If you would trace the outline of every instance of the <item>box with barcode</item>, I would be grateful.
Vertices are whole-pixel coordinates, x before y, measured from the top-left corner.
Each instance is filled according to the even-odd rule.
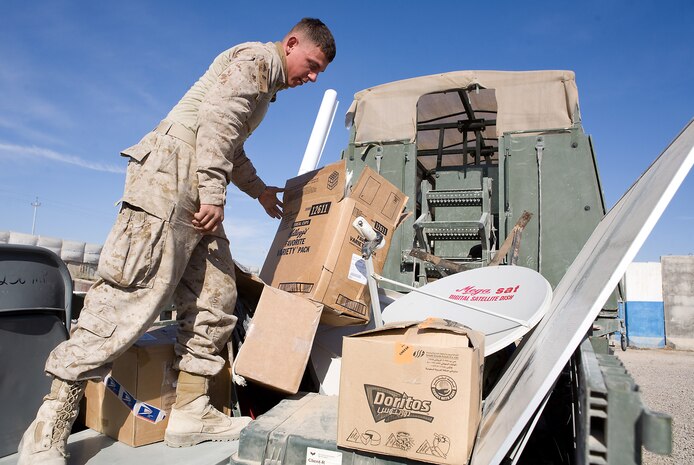
[[[324,304],[321,323],[337,326],[368,323],[370,316],[370,301],[367,284],[365,263],[361,256],[361,249],[365,239],[352,227],[353,220],[361,216],[385,238],[385,246],[373,254],[374,269],[378,273],[382,270],[394,232],[400,221],[408,198],[396,187],[370,168],[365,167],[356,182],[349,182],[344,160],[286,181],[284,197],[284,215],[259,277],[272,286]]]

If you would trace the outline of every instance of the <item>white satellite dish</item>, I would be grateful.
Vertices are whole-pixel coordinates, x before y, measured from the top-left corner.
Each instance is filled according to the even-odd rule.
[[[423,320],[429,317],[437,317],[455,321],[485,334],[485,356],[488,356],[512,343],[523,336],[540,321],[550,306],[553,289],[543,276],[531,269],[518,266],[493,266],[479,268],[452,275],[428,284],[396,300],[384,309],[382,315],[384,323],[402,321]]]

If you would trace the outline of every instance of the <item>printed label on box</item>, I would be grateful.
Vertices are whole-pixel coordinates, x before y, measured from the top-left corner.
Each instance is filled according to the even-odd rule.
[[[426,440],[420,445],[416,452],[419,454],[428,455],[441,458],[446,459],[451,447],[451,441],[449,437],[443,434],[433,433],[433,437],[432,441]]]
[[[377,432],[370,429],[365,431],[361,434],[355,427],[346,439],[346,441],[356,443],[360,443],[364,445],[379,446],[381,443],[381,435]]]
[[[156,341],[156,337],[155,337],[148,333],[144,333],[139,339],[140,342],[151,341]]]
[[[361,302],[355,301],[339,293],[335,301],[337,305],[360,315],[366,316],[367,312],[367,306]]]
[[[107,389],[113,393],[125,405],[130,409],[135,417],[154,423],[158,423],[166,417],[166,413],[160,409],[149,404],[137,400],[117,381],[108,374],[103,381]]]
[[[331,202],[324,202],[315,204],[310,207],[309,214],[310,217],[328,214],[330,210]]]
[[[342,465],[342,453],[340,452],[310,447],[307,447],[306,465]]]
[[[366,264],[364,259],[360,256],[356,254],[352,254],[351,264],[349,270],[348,279],[359,283],[365,285],[367,284],[367,277]]]
[[[370,177],[365,183],[363,188],[359,195],[360,200],[369,205],[373,202],[375,198],[379,191],[381,184],[376,178]]]
[[[286,283],[280,283],[277,288],[286,292],[295,293],[310,293],[314,285],[313,283],[295,282],[288,282]]]
[[[401,203],[401,198],[394,193],[390,193],[387,201],[382,211],[383,215],[390,219],[395,219],[396,214],[399,214],[398,207]]]

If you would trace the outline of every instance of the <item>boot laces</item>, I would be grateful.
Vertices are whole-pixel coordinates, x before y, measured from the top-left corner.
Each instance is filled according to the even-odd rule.
[[[52,436],[51,441],[52,445],[56,445],[61,454],[65,456],[64,446],[78,408],[78,403],[81,397],[83,389],[87,382],[81,382],[69,383],[65,401],[61,403],[61,406],[57,413],[56,418],[52,432]]]

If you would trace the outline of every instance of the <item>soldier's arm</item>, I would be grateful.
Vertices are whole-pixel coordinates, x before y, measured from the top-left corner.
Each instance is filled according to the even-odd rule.
[[[198,185],[201,204],[224,205],[226,196],[226,187],[231,180],[242,174],[233,171],[249,172],[249,166],[255,174],[250,161],[244,162],[245,155],[237,161],[235,155],[241,149],[248,132],[246,122],[255,108],[259,91],[257,79],[258,73],[256,62],[251,59],[237,59],[219,77],[217,83],[208,92],[199,109],[196,154]],[[254,186],[263,182],[255,175]],[[259,190],[258,195],[265,188],[263,183],[262,188],[258,187],[249,188]]]
[[[256,170],[251,161],[246,155],[242,144],[236,151],[233,160],[234,168],[231,174],[232,182],[242,191],[253,198],[258,198],[265,189],[266,185],[257,174]]]

